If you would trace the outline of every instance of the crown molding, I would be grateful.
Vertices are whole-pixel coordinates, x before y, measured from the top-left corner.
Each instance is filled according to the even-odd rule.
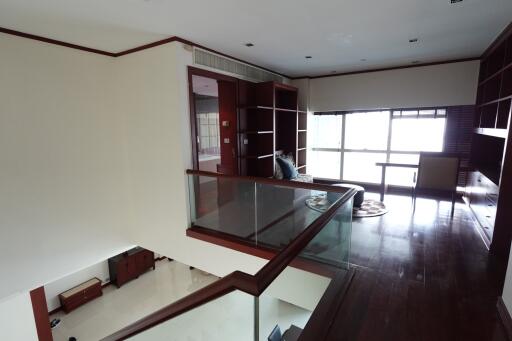
[[[472,57],[470,58],[456,59],[448,60],[426,63],[390,67],[362,70],[346,72],[338,73],[324,74],[326,75],[311,76],[291,77],[290,79],[294,80],[301,79],[312,79],[333,77],[350,75],[375,72],[395,70],[401,69],[412,68],[445,64],[465,62],[469,61],[480,60],[480,57]]]

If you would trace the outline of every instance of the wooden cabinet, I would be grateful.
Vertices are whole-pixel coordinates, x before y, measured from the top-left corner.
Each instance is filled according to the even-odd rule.
[[[137,277],[151,268],[155,269],[154,253],[148,250],[138,247],[137,247],[109,259],[109,267],[110,281],[120,287],[125,283]]]
[[[492,240],[494,229],[496,214],[499,187],[495,184],[487,177],[478,171],[474,171],[469,174],[467,189],[467,195],[470,207],[483,230],[488,243]]]
[[[102,289],[101,282],[98,278],[94,278],[77,286],[64,292],[59,295],[59,299],[63,310],[67,313],[92,300],[98,297],[102,296]]]

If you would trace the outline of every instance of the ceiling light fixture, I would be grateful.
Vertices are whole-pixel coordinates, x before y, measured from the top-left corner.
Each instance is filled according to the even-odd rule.
[[[450,3],[453,4],[458,3],[464,1],[462,0],[450,0]]]
[[[413,64],[417,64],[421,62],[417,60],[410,62]]]
[[[255,45],[252,43],[245,43],[244,45],[247,47],[252,47]]]
[[[313,57],[311,56],[305,56],[306,59],[311,59]]]
[[[417,38],[411,38],[413,39],[409,39],[409,43],[414,43],[418,42],[419,39]]]
[[[359,60],[363,62],[367,61],[367,59],[363,58]]]

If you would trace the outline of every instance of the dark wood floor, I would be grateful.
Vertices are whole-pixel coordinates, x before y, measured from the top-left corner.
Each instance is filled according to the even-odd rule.
[[[467,208],[462,202],[457,204],[453,220],[450,216],[450,202],[427,199],[418,199],[416,211],[412,211],[411,197],[386,195],[385,202],[390,212],[381,217],[360,219],[353,222],[351,260],[357,267],[358,271],[346,299],[338,313],[328,340],[391,340],[395,341],[426,340],[430,341],[455,340],[507,340],[497,315],[496,304],[502,285],[506,264],[489,257],[488,252],[475,227]]]

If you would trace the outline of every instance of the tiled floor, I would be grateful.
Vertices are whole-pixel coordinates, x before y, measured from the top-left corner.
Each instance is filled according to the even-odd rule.
[[[103,291],[103,296],[90,302],[67,314],[60,311],[49,318],[60,318],[62,321],[58,327],[53,330],[54,341],[67,341],[70,336],[76,337],[79,341],[98,340],[120,329],[168,304],[217,280],[219,278],[197,270],[189,270],[188,266],[172,261],[163,260],[156,262],[156,271],[150,271],[119,288],[112,285],[105,287]]]
[[[74,336],[80,341],[98,340],[163,307],[217,280],[219,278],[196,269],[191,270],[185,264],[163,260],[156,263],[156,270],[148,272],[118,289],[112,285],[104,288],[104,295],[67,314],[59,312],[49,318],[59,318],[63,321],[53,331],[54,341],[67,341],[70,336]],[[235,292],[195,310],[189,312],[153,330],[149,333],[138,336],[135,340],[148,340],[205,341],[246,340],[241,335],[254,336],[254,298],[244,293]],[[303,328],[312,312],[262,294],[260,300],[260,322],[261,340],[265,340],[268,334],[277,323],[284,329],[288,328],[292,323]],[[227,338],[230,334],[234,338]]]

